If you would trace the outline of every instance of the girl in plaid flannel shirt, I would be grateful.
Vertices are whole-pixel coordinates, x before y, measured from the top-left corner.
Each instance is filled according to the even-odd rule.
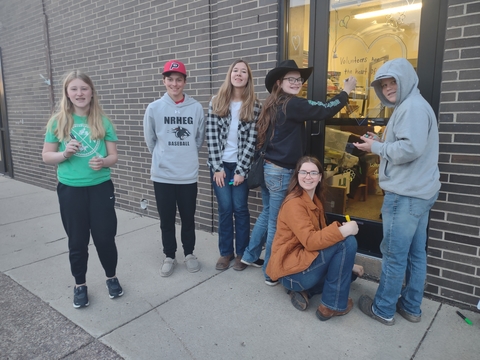
[[[230,66],[225,79],[216,96],[213,97],[209,105],[206,130],[207,144],[209,154],[207,163],[210,169],[214,191],[217,198],[219,222],[218,228],[220,257],[216,265],[216,270],[225,270],[229,268],[231,260],[235,259],[234,270],[244,270],[247,266],[240,261],[249,242],[250,228],[250,216],[248,208],[248,197],[249,189],[246,180],[255,151],[256,131],[255,127],[262,105],[255,95],[251,69],[245,60],[239,59]]]

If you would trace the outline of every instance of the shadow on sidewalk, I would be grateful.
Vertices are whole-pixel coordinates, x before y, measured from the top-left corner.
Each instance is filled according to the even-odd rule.
[[[10,360],[17,359],[66,359],[70,360],[79,359],[104,359],[111,360],[123,358],[52,308],[39,298],[28,291],[5,274],[0,273],[0,288],[2,293],[0,299],[0,353],[2,357]]]

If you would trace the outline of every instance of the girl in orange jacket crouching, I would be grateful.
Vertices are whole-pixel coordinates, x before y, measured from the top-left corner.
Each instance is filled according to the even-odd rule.
[[[324,322],[333,317],[347,314],[353,308],[353,301],[349,296],[350,285],[352,280],[352,268],[355,275],[363,275],[363,268],[354,264],[357,247],[355,236],[358,231],[358,225],[354,220],[342,224],[335,222],[327,226],[325,216],[323,204],[324,198],[323,168],[317,158],[304,156],[297,163],[295,173],[290,182],[285,200],[282,205],[278,217],[276,234],[273,242],[271,256],[266,271],[273,280],[279,280],[288,291],[291,297],[292,304],[299,310],[304,310],[308,307],[309,298],[315,294],[322,293],[321,303],[316,312],[317,317]]]

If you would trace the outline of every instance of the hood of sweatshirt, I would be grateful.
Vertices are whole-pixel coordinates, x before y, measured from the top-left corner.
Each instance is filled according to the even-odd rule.
[[[418,85],[418,77],[413,67],[408,60],[401,57],[387,62],[379,68],[375,75],[374,81],[371,84],[382,104],[387,107],[395,107],[399,105],[410,95],[419,94]],[[396,103],[393,103],[384,96],[381,86],[381,79],[394,78],[397,84],[397,90]]]
[[[180,103],[176,104],[168,94],[166,91],[162,97],[161,96],[161,101],[164,102],[170,106],[179,107],[186,107],[193,104],[197,102],[197,101],[185,93],[183,93],[184,97],[184,101]]]

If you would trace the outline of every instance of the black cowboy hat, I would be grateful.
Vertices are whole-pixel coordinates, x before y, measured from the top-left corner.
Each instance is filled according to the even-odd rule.
[[[300,76],[304,79],[304,83],[308,79],[311,74],[313,70],[313,67],[306,68],[300,69],[294,60],[289,59],[283,61],[276,67],[268,72],[265,79],[265,85],[268,92],[271,93],[274,83],[287,73],[291,71],[300,71]]]

